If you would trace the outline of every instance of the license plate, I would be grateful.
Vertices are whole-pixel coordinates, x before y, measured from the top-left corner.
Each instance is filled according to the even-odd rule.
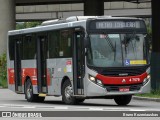
[[[129,88],[119,88],[119,91],[122,92],[128,92],[129,90]]]

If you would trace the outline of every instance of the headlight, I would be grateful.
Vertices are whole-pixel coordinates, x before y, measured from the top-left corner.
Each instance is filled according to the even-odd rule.
[[[90,75],[89,76],[89,80],[94,81],[96,80],[95,77],[94,77]]]
[[[151,78],[150,73],[147,77],[147,79],[150,79]]]
[[[104,86],[103,85],[102,81],[97,79],[94,77],[90,75],[89,76],[89,80],[100,86]]]
[[[97,84],[101,86],[103,86],[103,84],[101,80],[97,80]]]
[[[144,79],[143,84],[144,85],[149,81],[151,77],[150,74]]]

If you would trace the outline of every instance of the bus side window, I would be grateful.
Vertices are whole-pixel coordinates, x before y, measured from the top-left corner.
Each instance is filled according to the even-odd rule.
[[[35,56],[36,52],[36,38],[34,34],[30,34],[32,35],[28,35],[24,36],[23,41],[23,58],[24,60],[31,59],[35,59],[36,54]]]
[[[10,36],[9,39],[9,54],[10,60],[14,60],[14,36]]]
[[[59,38],[60,32],[58,31],[50,31],[48,34],[48,39],[49,53],[49,58],[55,58],[59,57]]]
[[[60,46],[59,55],[62,55],[58,57],[72,57],[72,44],[71,46],[72,40],[72,36],[73,32],[72,29],[67,29],[69,30],[62,30],[61,33],[60,37],[61,35],[60,40]]]
[[[49,40],[48,44],[49,48],[49,58],[71,58],[72,56],[72,43],[73,35],[73,31],[72,29],[68,29],[66,30],[54,31],[50,31],[48,35],[48,40]]]

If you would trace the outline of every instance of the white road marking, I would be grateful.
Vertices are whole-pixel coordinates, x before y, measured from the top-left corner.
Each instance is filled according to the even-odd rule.
[[[74,109],[78,109],[85,110],[89,110],[89,107],[76,107],[75,105]],[[69,107],[71,109],[74,107]]]
[[[3,104],[1,105],[8,106],[17,106],[22,107],[26,105],[24,105],[12,104]]]
[[[0,106],[1,107],[6,107],[4,106]]]
[[[37,108],[34,106],[25,106],[22,108]]]
[[[64,109],[68,109],[68,107],[58,107],[60,106],[56,107],[58,106],[54,107],[54,109],[59,109],[63,110]]]
[[[91,108],[93,107],[89,108],[89,110],[102,111],[104,109],[102,108]]]
[[[33,105],[35,106],[31,105],[33,106],[29,105],[25,105],[9,104],[0,104],[0,108],[5,108],[3,107],[12,108],[17,108],[32,109],[45,109],[60,110],[68,110],[66,109],[71,110],[79,110],[84,111],[82,110],[86,111],[85,110],[89,111],[87,110],[92,111],[152,111],[149,109],[140,109],[134,108],[136,109],[132,108],[125,108],[127,107],[123,108],[124,107],[120,108],[106,107],[85,107],[69,106],[45,106]],[[153,112],[153,109],[152,110]]]
[[[147,110],[137,109],[130,109],[130,111],[145,111]]]

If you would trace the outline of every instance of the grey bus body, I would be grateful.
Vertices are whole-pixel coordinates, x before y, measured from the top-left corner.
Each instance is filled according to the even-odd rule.
[[[33,89],[32,94],[38,95],[42,97],[49,95],[50,96],[61,96],[63,91],[63,84],[67,80],[71,83],[70,87],[72,90],[71,96],[76,99],[97,98],[114,98],[118,96],[130,96],[139,93],[145,93],[150,91],[150,69],[149,64],[133,66],[131,67],[140,70],[142,65],[143,69],[139,76],[143,74],[147,74],[146,75],[142,83],[138,84],[138,80],[136,84],[125,84],[126,80],[131,76],[126,73],[130,70],[128,66],[122,66],[124,69],[122,71],[127,67],[127,71],[118,73],[119,76],[111,76],[115,78],[119,77],[121,78],[125,77],[120,81],[124,82],[124,85],[117,85],[119,84],[111,85],[104,84],[101,81],[93,82],[98,74],[102,74],[100,72],[102,68],[89,65],[87,56],[90,44],[89,39],[89,35],[93,34],[102,36],[102,40],[104,34],[111,34],[109,38],[114,32],[117,40],[119,32],[115,30],[117,26],[112,27],[114,23],[109,22],[105,23],[106,20],[111,21],[118,21],[119,28],[118,28],[121,34],[126,33],[133,34],[146,34],[146,28],[141,29],[137,29],[137,31],[133,31],[132,28],[122,28],[132,26],[120,21],[142,21],[144,20],[133,18],[125,18],[105,16],[102,17],[94,16],[87,17],[83,16],[75,16],[69,18],[65,20],[57,20],[45,22],[40,26],[33,28],[18,30],[8,31],[8,46],[7,57],[8,79],[8,85],[9,89],[17,93],[23,93],[27,94],[25,90],[27,86],[26,81],[30,78],[32,85]],[[132,86],[133,90],[122,91],[116,90],[112,91],[112,87],[120,88],[122,87],[124,88]],[[25,40],[30,41],[35,40],[34,47],[32,45],[27,47],[26,46]],[[56,39],[57,41],[61,48],[56,48],[56,44],[58,44],[51,41]],[[63,40],[64,42],[62,46],[58,41],[58,39],[61,39],[61,43]],[[139,61],[145,62],[145,60],[135,60],[139,65]],[[14,83],[11,84],[10,79],[14,78]],[[35,51],[34,55],[29,53],[33,50]],[[137,75],[132,75],[130,80]],[[115,67],[121,71],[120,67]],[[52,45],[55,49],[52,51]],[[113,44],[109,43],[112,48]],[[32,83],[32,81],[36,82],[37,84]],[[94,25],[96,21],[100,21]],[[108,69],[112,69],[111,65]],[[97,64],[101,63],[95,62]],[[132,59],[129,62],[131,63]],[[52,33],[54,34],[52,37]],[[56,52],[55,54],[52,52]],[[105,69],[107,70],[107,66]],[[110,75],[107,76],[111,77]]]

